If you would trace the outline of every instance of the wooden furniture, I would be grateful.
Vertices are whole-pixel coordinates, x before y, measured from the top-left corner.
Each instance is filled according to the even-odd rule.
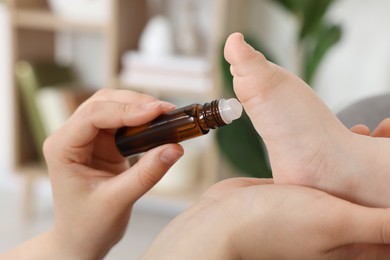
[[[51,12],[47,2],[43,0],[12,0],[8,2],[12,19],[12,26],[14,46],[14,62],[21,60],[26,60],[34,62],[54,62],[55,58],[55,41],[56,33],[65,31],[75,33],[99,35],[104,41],[105,47],[103,51],[104,60],[91,61],[94,62],[100,62],[104,64],[105,81],[101,87],[117,87],[117,75],[119,68],[119,62],[121,53],[126,49],[136,48],[137,44],[137,40],[147,19],[145,2],[141,0],[121,1],[112,1],[110,11],[109,18],[106,23],[98,23],[94,24],[70,21],[57,16]],[[23,140],[21,134],[17,134],[16,147],[17,145],[16,164],[21,167],[27,162],[36,160],[28,147],[28,140]],[[26,129],[22,122],[18,121],[16,129]],[[126,24],[131,26],[125,28],[120,24]],[[21,118],[19,109],[17,118]],[[20,104],[16,103],[16,107],[19,108]],[[125,9],[128,13],[124,14]]]
[[[130,86],[120,80],[120,76],[122,55],[129,50],[137,50],[140,36],[144,27],[148,20],[148,12],[145,0],[119,0],[109,1],[110,5],[107,21],[92,23],[64,19],[53,13],[50,9],[47,0],[7,0],[12,21],[13,45],[13,59],[14,63],[20,60],[27,60],[36,62],[45,61],[53,62],[55,60],[56,34],[62,32],[100,36],[104,43],[103,54],[103,60],[90,60],[104,64],[104,81],[100,87],[123,88],[136,89],[147,93],[156,94],[166,97],[178,95],[172,91],[161,89],[157,92],[152,89],[141,86]],[[202,94],[202,99],[208,101],[212,98],[219,98],[221,94],[221,87],[219,65],[221,57],[221,48],[228,31],[227,24],[231,23],[235,8],[239,6],[238,11],[242,9],[243,4],[228,0],[213,0],[210,5],[212,9],[210,21],[210,34],[207,48],[210,55],[206,57],[212,68],[212,78],[213,86],[211,90]],[[44,168],[37,162],[37,157],[32,148],[31,139],[21,108],[19,98],[18,89],[14,86],[16,100],[15,101],[15,136],[16,156],[15,167],[17,171],[29,177],[26,187],[26,198],[31,199],[33,176],[39,175],[45,172]],[[217,179],[219,156],[215,144],[211,144],[207,151],[207,155],[199,161],[204,166],[200,169],[202,176],[201,183],[195,184],[195,190],[189,195],[182,195],[186,199],[193,194],[198,194]],[[193,93],[180,92],[180,97],[191,100]],[[27,200],[25,205],[32,204]]]

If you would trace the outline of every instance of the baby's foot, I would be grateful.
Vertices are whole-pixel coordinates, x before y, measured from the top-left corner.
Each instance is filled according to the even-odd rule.
[[[372,138],[355,135],[345,128],[330,110],[318,97],[310,87],[297,77],[280,67],[267,61],[262,54],[256,51],[245,42],[241,34],[235,33],[228,38],[225,48],[225,57],[231,65],[231,71],[234,78],[234,89],[258,132],[263,138],[268,150],[275,183],[286,183],[303,185],[321,189],[341,197],[367,205],[374,205],[379,206],[387,203],[390,207],[390,202],[385,201],[379,202],[377,191],[374,185],[368,183],[366,177],[368,172],[373,171],[373,159],[367,152],[371,150],[374,155],[375,151]]]

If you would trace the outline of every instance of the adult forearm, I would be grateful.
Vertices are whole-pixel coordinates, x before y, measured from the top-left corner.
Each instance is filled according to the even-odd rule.
[[[52,230],[50,230],[35,237],[4,253],[0,255],[0,260],[9,260],[7,259],[20,260],[28,259],[31,260],[50,260],[54,259],[59,260],[65,259],[64,260],[72,259],[77,260],[88,260],[97,259],[93,252],[79,252],[60,239]]]

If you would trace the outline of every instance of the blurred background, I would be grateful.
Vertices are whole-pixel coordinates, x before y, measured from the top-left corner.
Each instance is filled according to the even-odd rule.
[[[231,32],[240,31],[253,46],[262,51],[269,59],[302,77],[335,113],[347,105],[362,98],[390,92],[390,32],[387,28],[390,23],[390,2],[385,0],[325,0],[313,1],[275,0],[90,0],[1,0],[0,5],[0,116],[0,205],[2,212],[0,224],[0,250],[3,251],[50,227],[53,221],[51,192],[41,151],[42,141],[65,121],[79,104],[99,88],[131,89],[153,95],[181,106],[192,103],[233,96],[230,76],[222,55],[224,41]],[[105,259],[137,258],[163,226],[195,200],[211,185],[219,180],[232,176],[270,177],[271,173],[267,163],[266,153],[260,137],[256,134],[245,116],[232,125],[195,140],[182,143],[187,153],[153,190],[137,203],[130,227],[124,238]]]

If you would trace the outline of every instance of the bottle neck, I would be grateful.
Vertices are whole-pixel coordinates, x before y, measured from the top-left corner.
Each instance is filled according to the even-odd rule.
[[[200,119],[203,120],[206,125],[209,129],[214,129],[218,127],[225,126],[226,124],[222,118],[220,113],[219,106],[219,100],[214,100],[214,101],[206,103],[203,105],[200,116]]]

